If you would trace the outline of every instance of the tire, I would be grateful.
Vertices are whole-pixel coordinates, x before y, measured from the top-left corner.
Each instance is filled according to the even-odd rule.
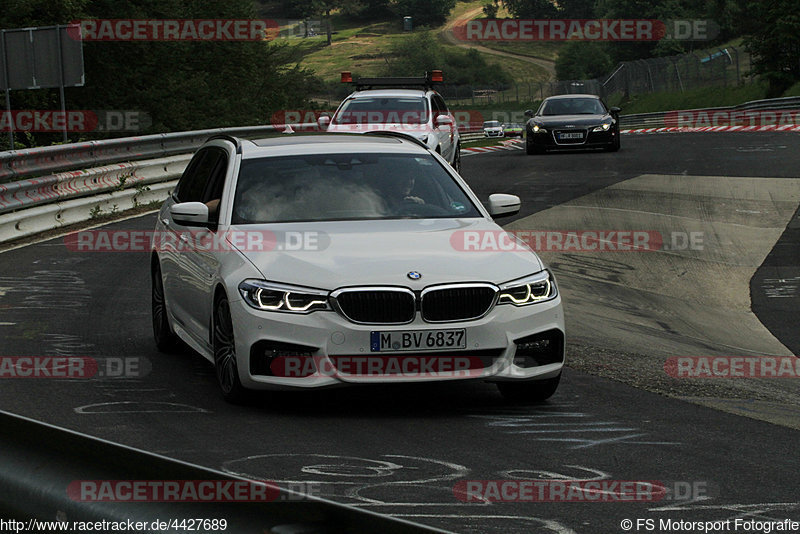
[[[452,166],[456,172],[460,174],[461,170],[461,153],[460,155],[461,148],[459,143],[456,147],[454,155],[453,164]]]
[[[613,142],[612,143],[607,149],[607,151],[612,152],[616,152],[620,150],[621,145],[619,132],[616,132],[616,135]]]
[[[513,382],[498,382],[497,386],[500,392],[505,399],[513,402],[542,402],[550,398],[556,391],[559,385],[561,373],[555,377],[542,380],[517,381]]]
[[[546,151],[544,148],[535,144],[528,139],[526,142],[526,155],[535,155],[542,154]]]
[[[180,344],[180,340],[170,326],[164,296],[163,281],[160,269],[160,265],[156,262],[152,270],[151,279],[151,308],[154,339],[157,347],[160,352],[169,353],[174,352]]]
[[[221,296],[215,301],[213,323],[213,345],[215,374],[224,400],[234,404],[239,404],[247,400],[248,391],[241,383],[239,378],[233,329],[233,325],[230,313],[229,301],[226,296]]]

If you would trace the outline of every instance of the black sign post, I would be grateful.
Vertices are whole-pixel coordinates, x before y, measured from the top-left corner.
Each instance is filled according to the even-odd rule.
[[[59,25],[57,26],[4,30],[0,30],[0,81],[5,92],[6,108],[11,124],[15,123],[11,115],[10,90],[59,88],[62,114],[66,111],[64,87],[84,86],[83,52],[80,29],[77,25]],[[67,142],[67,121],[63,120],[63,140]],[[13,126],[9,131],[9,138],[13,150]]]

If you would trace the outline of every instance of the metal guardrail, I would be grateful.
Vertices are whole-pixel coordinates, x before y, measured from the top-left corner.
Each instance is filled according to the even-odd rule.
[[[233,135],[245,138],[282,131],[284,127],[266,126],[222,128],[112,139],[0,152],[0,184],[4,184],[23,178],[45,175],[49,173],[86,168],[114,163],[154,158],[187,153],[198,147],[211,136],[221,134]],[[4,191],[0,185],[0,194]]]
[[[169,169],[165,168],[153,178],[139,176],[145,166],[130,164],[134,162],[190,154],[211,136],[223,134],[247,138],[252,138],[267,134],[283,132],[285,127],[268,126],[225,128],[183,132],[60,145],[24,150],[0,152],[0,214],[12,211],[116,189],[128,188],[175,178]]]
[[[745,103],[737,106],[715,107],[691,110],[680,110],[683,111],[722,111],[727,112],[744,111],[783,110],[800,110],[800,97],[782,97],[782,98],[758,100]],[[676,113],[676,111],[666,111],[664,112],[659,112],[625,115],[621,115],[620,120],[621,129],[659,128],[667,126],[665,122],[666,115]]]
[[[106,441],[9,413],[0,410],[0,516],[22,522],[25,531],[29,520],[68,522],[65,531],[76,532],[72,522],[114,521],[125,524],[129,521],[146,523],[149,528],[138,532],[182,532],[186,530],[152,528],[153,521],[185,518],[217,518],[227,520],[226,532],[259,532],[321,534],[355,534],[363,532],[380,532],[386,534],[447,533],[445,531],[381,515],[323,499],[279,488],[271,484],[252,480]],[[104,499],[81,499],[81,491],[74,491],[82,481],[117,483],[121,481],[155,482],[186,481],[193,483],[212,481],[232,482],[263,487],[265,495],[276,498],[247,502],[238,501],[228,502],[153,502],[109,502]]]
[[[14,151],[0,152],[0,214],[15,210],[95,193],[118,187],[136,186],[141,181],[132,180],[123,184],[113,179],[114,174],[119,178],[125,175],[108,168],[102,181],[88,169],[120,163],[154,159],[191,153],[212,135],[225,134],[248,138],[283,131],[286,126],[262,126],[212,129],[95,141]],[[708,110],[730,111],[800,109],[800,96],[751,101],[738,106],[713,108]],[[621,115],[621,128],[628,129],[665,127],[664,120],[669,112]],[[478,132],[472,123],[462,130],[463,140],[474,139]],[[94,187],[98,183],[85,181],[88,174],[100,181],[102,187]],[[315,127],[317,124],[303,124],[299,127]],[[80,173],[66,172],[83,169]],[[35,177],[51,174],[42,178]]]

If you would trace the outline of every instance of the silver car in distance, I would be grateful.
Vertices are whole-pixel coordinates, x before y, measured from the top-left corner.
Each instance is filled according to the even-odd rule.
[[[533,401],[549,398],[557,389],[564,361],[564,322],[561,300],[554,278],[532,250],[503,231],[492,219],[519,212],[519,197],[505,194],[490,195],[485,207],[455,170],[442,157],[412,138],[387,132],[361,135],[297,135],[250,141],[227,137],[211,138],[195,153],[172,194],[159,211],[151,259],[153,328],[158,349],[169,352],[181,340],[212,362],[225,400],[241,402],[250,390],[313,388],[352,384],[471,380],[495,381],[501,393],[511,399]]]

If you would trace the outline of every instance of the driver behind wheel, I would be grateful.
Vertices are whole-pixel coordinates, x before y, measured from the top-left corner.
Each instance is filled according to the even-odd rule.
[[[425,204],[425,200],[412,194],[415,186],[415,179],[413,173],[407,172],[402,172],[388,177],[383,181],[382,188],[384,201],[392,208],[396,208],[406,204]]]

